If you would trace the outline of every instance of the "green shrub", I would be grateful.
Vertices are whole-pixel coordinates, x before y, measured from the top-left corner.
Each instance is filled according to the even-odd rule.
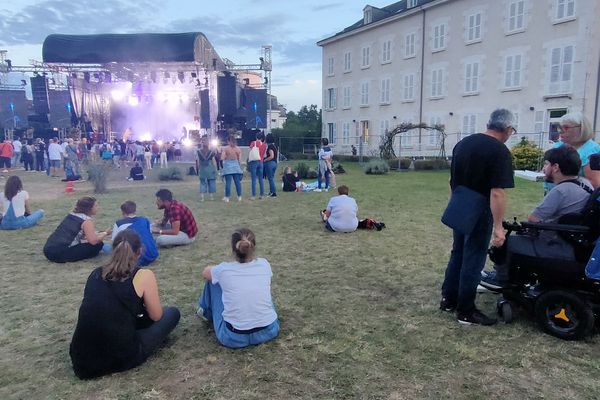
[[[394,159],[387,160],[388,164],[389,165],[391,170],[396,170],[400,169],[405,170],[409,168],[412,160],[409,158],[392,158]]]
[[[309,168],[306,178],[309,179],[316,179],[318,175],[316,170],[312,168]]]
[[[511,151],[513,159],[514,168],[518,170],[527,170],[536,171],[540,169],[543,157],[543,150],[534,144],[530,142],[523,136],[519,143],[512,147]]]
[[[387,161],[382,159],[374,159],[363,165],[363,169],[367,175],[368,174],[379,175],[386,174],[390,169],[389,165]]]
[[[446,169],[450,167],[449,161],[445,159],[435,158],[436,159],[414,160],[414,166],[415,170],[437,170]]]
[[[161,181],[176,180],[183,180],[183,175],[181,170],[177,167],[169,167],[169,168],[162,170],[160,170],[159,175],[159,180]]]
[[[304,162],[300,162],[296,165],[295,169],[298,173],[298,177],[301,179],[304,179],[308,178],[308,173],[310,169],[309,165]]]
[[[107,190],[107,181],[109,170],[105,163],[100,163],[98,164],[90,164],[88,167],[88,178],[93,184],[95,193],[105,193]]]

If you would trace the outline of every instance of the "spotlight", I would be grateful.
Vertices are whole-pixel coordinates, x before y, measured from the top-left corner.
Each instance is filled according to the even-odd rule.
[[[189,96],[186,94],[181,94],[180,97],[180,101],[183,102],[188,102],[189,100]]]
[[[140,139],[145,142],[150,141],[152,140],[152,136],[150,132],[145,132],[141,137]]]
[[[177,74],[178,79],[183,85],[185,78],[184,72],[180,71]]]
[[[125,98],[126,95],[127,94],[122,91],[114,89],[114,90],[111,91],[111,96],[113,100],[118,101],[119,101]]]
[[[211,140],[211,144],[213,147],[217,147],[219,143],[219,140],[217,139],[213,139]]]
[[[182,140],[182,144],[186,147],[190,147],[194,144],[193,143],[189,138],[185,138]]]
[[[158,146],[162,146],[164,142],[161,140],[157,140],[157,142],[156,142]]]
[[[139,98],[135,96],[130,96],[128,99],[128,104],[131,106],[137,106],[139,103]]]

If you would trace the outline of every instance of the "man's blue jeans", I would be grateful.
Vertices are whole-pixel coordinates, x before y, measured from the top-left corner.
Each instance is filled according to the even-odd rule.
[[[276,185],[274,179],[275,174],[277,166],[277,162],[275,160],[271,160],[264,163],[264,167],[269,184],[269,193],[274,193],[275,195],[277,191],[276,189]]]
[[[473,232],[467,236],[453,230],[453,246],[445,274],[445,279],[442,288],[442,295],[450,304],[456,303],[457,314],[468,314],[475,309],[476,290],[481,278],[481,272],[485,265],[492,229],[492,212],[488,209],[480,218]]]
[[[241,179],[242,175],[240,174],[226,174],[228,175],[224,175],[225,179],[225,197],[229,198],[231,195],[231,180],[233,179],[238,197],[241,197],[242,195]]]
[[[213,284],[207,281],[205,284],[203,292],[199,300],[199,305],[203,310],[205,318],[212,322],[218,341],[224,346],[230,348],[242,348],[263,343],[276,337],[279,331],[279,324],[278,319],[263,329],[252,333],[236,333],[227,328],[226,323],[222,316],[224,308],[222,300],[222,290],[219,284]]]
[[[330,176],[328,171],[326,171],[323,175],[319,170],[317,177],[318,183],[318,187],[320,190],[322,186],[323,176],[324,174],[325,182],[325,188],[328,189],[330,184]]]
[[[256,197],[256,180],[258,179],[259,184],[260,188],[260,196],[264,196],[264,191],[263,168],[263,161],[248,161],[248,168],[251,173],[251,185],[252,197]]]

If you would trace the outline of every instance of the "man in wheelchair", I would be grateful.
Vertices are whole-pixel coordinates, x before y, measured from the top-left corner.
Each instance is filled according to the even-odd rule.
[[[542,201],[531,213],[528,217],[528,222],[549,224],[558,223],[579,225],[577,219],[584,208],[593,190],[589,181],[578,176],[581,165],[580,157],[574,148],[566,146],[548,150],[544,155],[543,174],[556,185],[547,194]],[[502,249],[494,249],[497,257],[491,257],[502,262],[495,261],[494,270],[489,272],[482,272],[481,286],[493,290],[501,290],[508,282],[509,267],[512,256],[517,255],[548,259],[567,260],[575,260],[576,256],[574,247],[556,230],[520,229],[516,229],[519,234],[507,236],[507,240]],[[521,224],[526,227],[535,224]]]

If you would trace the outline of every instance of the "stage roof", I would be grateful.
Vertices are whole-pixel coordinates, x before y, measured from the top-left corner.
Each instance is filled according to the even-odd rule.
[[[175,33],[113,34],[83,35],[68,35],[54,34],[47,37],[43,44],[43,61],[47,63],[68,64],[148,63],[196,63],[218,68],[224,64],[206,37],[201,32],[192,32],[190,33]]]

